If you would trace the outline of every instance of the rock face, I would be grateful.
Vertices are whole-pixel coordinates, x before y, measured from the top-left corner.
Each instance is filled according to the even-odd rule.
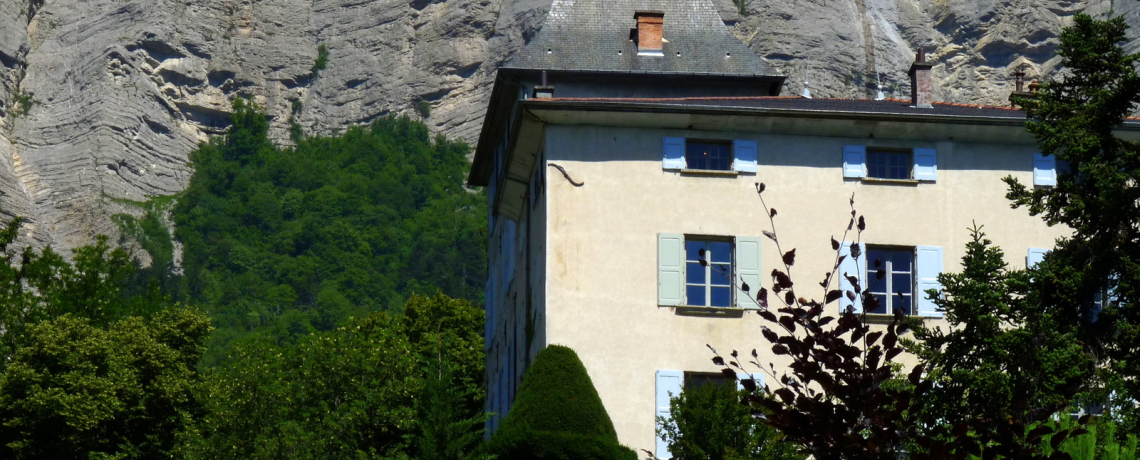
[[[88,243],[98,234],[119,235],[110,215],[140,212],[131,202],[182,191],[191,175],[187,157],[196,144],[225,129],[231,97],[246,94],[267,109],[274,137],[287,145],[289,124],[298,122],[307,132],[328,133],[393,112],[423,117],[435,131],[474,142],[495,71],[539,29],[552,0],[0,0],[0,201],[4,214],[25,216],[30,222],[24,227],[29,243],[67,248]],[[815,97],[875,97],[879,76],[886,97],[908,97],[906,72],[917,48],[924,47],[940,64],[934,68],[937,100],[1004,105],[1012,86],[1010,74],[1020,65],[1032,79],[1058,72],[1058,33],[1079,10],[1101,15],[1114,7],[1133,24],[1140,24],[1140,2],[1040,0],[718,0],[721,14],[738,38],[790,77],[783,94],[800,94],[806,81]],[[325,69],[315,68],[321,46],[328,54]]]

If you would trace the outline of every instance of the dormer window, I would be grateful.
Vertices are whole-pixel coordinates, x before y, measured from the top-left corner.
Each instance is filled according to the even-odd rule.
[[[663,41],[663,13],[643,12],[639,12],[634,15],[637,22],[636,37],[636,42],[638,50],[638,55],[648,55],[663,56],[662,45]]]

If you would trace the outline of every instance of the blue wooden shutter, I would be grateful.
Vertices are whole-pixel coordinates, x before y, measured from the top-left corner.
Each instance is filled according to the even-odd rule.
[[[1049,252],[1049,249],[1041,248],[1029,248],[1026,260],[1026,268],[1033,268],[1044,259],[1045,255]]]
[[[914,179],[924,181],[935,181],[937,178],[937,154],[935,149],[925,148],[913,148],[914,170]]]
[[[860,244],[860,252],[858,257],[851,257],[851,242],[843,242],[840,251],[840,256],[846,256],[840,263],[836,276],[838,276],[839,282],[839,289],[843,294],[839,302],[840,314],[850,305],[856,313],[862,313],[861,297],[857,293],[854,301],[847,299],[847,291],[854,292],[854,287],[848,280],[846,276],[848,275],[856,277],[862,290],[866,290],[866,254],[865,245]]]
[[[736,237],[736,248],[735,266],[737,278],[734,282],[736,286],[736,306],[743,308],[755,308],[759,306],[754,298],[762,285],[760,251],[761,245],[759,237]],[[750,288],[749,292],[743,292],[741,283],[747,283]]]
[[[670,170],[679,170],[686,169],[687,165],[685,157],[685,138],[677,137],[665,137],[663,140],[663,169]]]
[[[843,174],[845,178],[859,178],[866,177],[866,146],[860,145],[845,145],[843,148]]]
[[[943,313],[936,309],[934,302],[926,296],[925,291],[929,289],[941,290],[942,287],[937,278],[942,273],[943,265],[943,255],[941,247],[933,246],[916,246],[916,268],[917,290],[915,294],[918,306],[918,315],[926,317],[942,317]]]
[[[733,146],[733,157],[734,155],[733,169],[738,172],[757,173],[757,142],[748,140],[735,140]]]
[[[1040,153],[1034,153],[1034,180],[1033,184],[1036,186],[1056,186],[1056,160],[1054,156],[1050,155],[1044,155]]]
[[[673,234],[663,233],[658,235],[658,305],[667,306],[678,306],[684,304],[684,236],[680,234]]]
[[[657,370],[656,377],[655,418],[658,417],[670,418],[670,399],[677,396],[681,393],[683,386],[683,372],[676,370]],[[668,449],[668,445],[662,437],[657,437],[655,456],[661,459],[666,459],[672,457]],[[654,425],[660,428],[660,420]]]

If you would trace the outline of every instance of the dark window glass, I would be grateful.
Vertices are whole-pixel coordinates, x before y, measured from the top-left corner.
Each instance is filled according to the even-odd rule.
[[[705,385],[711,384],[722,385],[736,385],[736,379],[731,379],[719,373],[707,373],[685,372],[685,388],[699,388]]]
[[[869,292],[880,302],[877,309],[866,309],[866,313],[891,314],[896,309],[900,309],[906,314],[913,314],[913,288],[914,284],[913,269],[913,250],[907,249],[869,248],[867,252],[867,276]],[[883,279],[877,279],[877,272],[880,268],[885,271]]]
[[[911,179],[912,162],[911,153],[905,152],[897,152],[868,150],[867,155],[867,159],[868,177],[887,179]]]
[[[731,170],[732,160],[730,144],[725,143],[721,143],[694,141],[686,141],[686,155],[687,169],[700,170]]]
[[[686,254],[686,304],[692,306],[729,307],[732,303],[733,272],[732,261],[732,243],[725,241],[692,239],[688,237],[685,242]]]

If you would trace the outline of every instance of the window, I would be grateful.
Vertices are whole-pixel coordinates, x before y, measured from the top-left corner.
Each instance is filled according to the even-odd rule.
[[[723,373],[685,372],[684,388],[698,388],[708,384],[725,385],[736,385],[736,380],[727,378]]]
[[[842,166],[843,178],[864,179],[868,178],[879,179],[935,182],[937,178],[937,153],[935,149],[918,147],[911,149],[875,147],[869,147],[865,145],[844,145],[842,151],[843,161]]]
[[[710,170],[727,171],[732,170],[733,161],[731,149],[731,145],[727,142],[701,141],[688,140],[686,143],[686,161],[688,169],[699,170]]]
[[[867,270],[868,290],[875,297],[879,304],[878,308],[870,310],[866,313],[887,314],[892,314],[896,308],[909,315],[913,314],[914,268],[914,250],[909,248],[903,249],[869,247],[867,251]],[[880,268],[885,271],[882,279],[878,279],[877,272]]]
[[[728,307],[732,305],[733,277],[732,242],[725,240],[710,240],[690,238],[685,241],[685,282],[686,306]]]
[[[873,178],[904,180],[908,180],[912,179],[912,167],[913,163],[911,151],[905,150],[867,149],[867,176]]]
[[[663,137],[662,142],[662,165],[664,170],[681,171],[733,171],[746,174],[755,174],[757,170],[758,143],[754,140],[704,140],[679,137]]]
[[[673,233],[659,233],[658,237],[657,254],[658,284],[658,306],[723,308],[730,307],[753,309],[758,307],[752,297],[762,283],[760,255],[762,237],[695,236]],[[741,289],[745,283],[751,287],[751,292],[745,292]]]

